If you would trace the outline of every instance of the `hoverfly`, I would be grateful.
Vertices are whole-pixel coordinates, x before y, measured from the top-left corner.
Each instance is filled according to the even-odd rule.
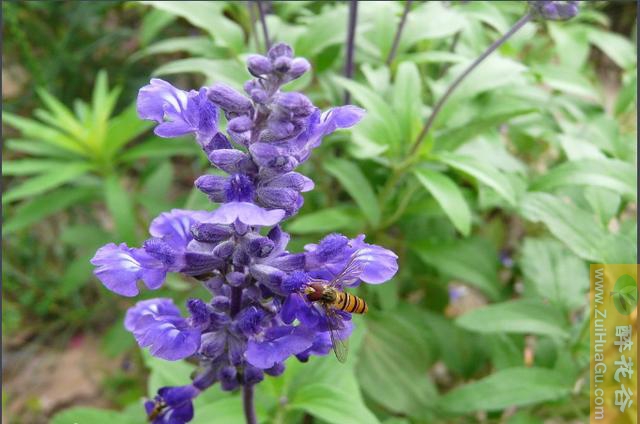
[[[167,406],[165,402],[157,400],[155,400],[152,410],[148,412],[148,421],[151,422],[158,418],[165,408]]]
[[[343,270],[330,281],[318,279],[313,279],[308,282],[304,292],[308,301],[317,303],[324,309],[326,316],[333,350],[337,358],[340,362],[345,362],[347,357],[348,347],[346,339],[341,339],[338,332],[344,328],[343,319],[340,315],[340,312],[361,314],[365,314],[368,310],[367,302],[364,299],[341,290],[345,286],[354,283],[358,278],[362,270],[362,265],[355,259],[357,255],[353,255]]]

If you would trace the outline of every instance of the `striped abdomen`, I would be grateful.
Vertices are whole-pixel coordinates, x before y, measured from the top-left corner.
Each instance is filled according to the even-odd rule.
[[[356,296],[349,293],[337,291],[336,296],[336,300],[331,306],[336,309],[349,313],[363,314],[368,311],[368,307],[366,301]]]

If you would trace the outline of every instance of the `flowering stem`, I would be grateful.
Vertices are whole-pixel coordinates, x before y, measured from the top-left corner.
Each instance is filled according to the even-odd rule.
[[[265,50],[268,51],[271,47],[271,43],[269,37],[268,30],[266,22],[265,13],[263,9],[262,2],[259,0],[256,1],[258,7],[259,15],[263,32],[263,34],[265,45]]]
[[[347,54],[344,72],[344,74],[347,79],[351,79],[353,72],[354,43],[355,37],[355,31],[357,19],[357,0],[351,0],[349,8],[349,13],[347,41]],[[345,91],[344,100],[344,104],[348,104],[350,101],[350,95],[349,91]]]
[[[434,107],[432,112],[414,143],[410,152],[410,156],[414,155],[422,142],[426,137],[443,105],[457,87],[471,72],[493,52],[498,48],[516,32],[532,19],[531,14],[527,13],[515,23],[513,27],[507,31],[504,35],[493,43],[475,60],[468,66],[466,70],[459,75],[447,89],[443,95]]]
[[[253,401],[254,395],[254,385],[252,384],[243,385],[242,393],[243,391],[243,406],[245,418],[247,424],[257,424],[257,420]]]
[[[412,4],[412,0],[407,0],[405,3],[405,7],[400,21],[398,25],[391,49],[386,60],[386,65],[391,65],[396,53],[405,23]]]

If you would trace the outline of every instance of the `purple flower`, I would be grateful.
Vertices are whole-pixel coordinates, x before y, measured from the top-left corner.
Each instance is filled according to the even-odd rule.
[[[567,20],[572,18],[578,14],[579,2],[575,0],[564,1],[546,0],[530,0],[529,3],[532,13],[537,17],[550,20]]]
[[[97,267],[94,271],[94,275],[110,290],[123,296],[131,297],[136,296],[139,292],[136,281],[142,280],[148,288],[154,290],[159,288],[164,281],[167,271],[167,266],[159,260],[151,256],[143,249],[135,249],[127,247],[124,243],[118,245],[110,243],[99,249],[91,260],[92,264]]]
[[[248,344],[245,356],[248,362],[254,366],[261,369],[268,369],[283,361],[291,356],[304,351],[311,347],[314,340],[315,334],[312,329],[300,326],[279,326],[269,328],[265,333],[262,340],[251,340]]]
[[[198,349],[200,345],[200,330],[192,326],[181,316],[180,312],[171,299],[159,298],[139,302],[127,312],[125,320],[125,328],[132,333],[141,347],[149,347],[152,355],[171,361],[182,359],[193,355]]]
[[[361,235],[351,240],[339,234],[332,234],[322,239],[319,244],[309,244],[305,246],[306,254],[306,263],[305,268],[312,277],[330,280],[345,270],[351,262],[355,265],[344,279],[344,286],[354,286],[360,280],[370,284],[379,284],[387,281],[395,275],[398,269],[396,254],[389,250],[376,245],[371,245],[364,242],[365,235]]]
[[[198,91],[185,92],[174,87],[166,81],[159,79],[152,79],[149,85],[143,87],[139,92],[137,102],[138,115],[143,119],[156,121],[159,125],[154,130],[155,134],[161,137],[169,138],[181,136],[190,133],[195,133],[199,141],[203,142],[214,136],[217,132],[217,112],[215,107],[207,98],[207,90],[203,88]]]
[[[183,424],[188,422],[194,417],[194,412],[192,400],[199,395],[200,390],[192,385],[175,387],[166,387],[160,388],[154,400],[145,402],[145,409],[151,423],[154,424]]]
[[[250,226],[271,226],[276,224],[281,221],[285,214],[285,211],[278,209],[268,210],[260,207],[252,203],[246,202],[230,202],[222,205],[212,213],[211,217],[207,222],[218,224],[232,224],[237,221]]]

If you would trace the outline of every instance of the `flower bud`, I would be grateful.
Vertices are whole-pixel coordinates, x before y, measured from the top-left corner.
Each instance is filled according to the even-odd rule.
[[[209,196],[212,201],[220,203],[225,201],[225,188],[228,177],[213,175],[204,175],[195,180],[194,185],[201,191]]]
[[[232,88],[226,85],[218,83],[208,89],[208,98],[215,104],[227,112],[238,113],[245,113],[251,110],[252,105],[250,100]]]
[[[245,241],[247,245],[247,253],[251,256],[259,258],[263,258],[269,255],[273,250],[274,246],[274,242],[267,237],[260,236],[259,234],[254,233],[250,233],[245,236]]]
[[[303,117],[308,116],[315,110],[315,107],[307,97],[297,92],[288,92],[279,94],[276,100],[277,106],[286,111],[294,115]]]
[[[201,343],[199,353],[209,358],[214,359],[220,356],[224,351],[226,344],[226,339],[224,330],[219,332],[212,332],[204,333],[201,337]]]
[[[230,299],[226,296],[219,295],[214,297],[211,301],[211,304],[214,309],[221,311],[227,311],[230,306]]]
[[[578,1],[573,0],[567,1],[543,0],[530,0],[529,3],[532,13],[539,18],[551,20],[567,20],[572,18],[578,14]]]
[[[267,54],[270,59],[275,61],[279,57],[284,57],[293,58],[293,49],[288,45],[284,43],[277,43],[270,48]]]
[[[253,125],[253,121],[249,116],[245,115],[241,115],[232,119],[228,123],[228,129],[235,132],[240,133],[246,132],[251,129]]]
[[[308,71],[311,67],[310,63],[306,59],[302,58],[296,58],[291,61],[290,69],[287,74],[290,79],[293,80],[298,78]]]
[[[240,272],[234,271],[233,272],[229,272],[226,276],[226,280],[229,285],[233,287],[241,287],[246,281],[245,274]]]
[[[199,223],[191,227],[191,232],[195,240],[202,242],[213,243],[218,243],[229,238],[233,233],[229,226],[220,224],[204,223]]]
[[[263,104],[267,102],[268,98],[267,92],[265,90],[261,89],[254,89],[250,91],[250,96],[252,100],[256,103]]]
[[[218,376],[222,390],[227,391],[231,391],[238,387],[239,383],[237,379],[237,372],[235,366],[224,366],[219,371]]]
[[[288,72],[290,69],[292,60],[288,57],[283,56],[276,58],[273,63],[273,67],[277,72],[284,73]]]
[[[264,373],[261,369],[254,367],[250,365],[246,365],[244,369],[243,376],[243,380],[244,384],[252,385],[261,382],[264,378]]]
[[[272,367],[265,370],[265,374],[266,373],[271,376],[278,376],[282,374],[285,370],[285,365],[281,362],[276,362]]]
[[[187,302],[187,308],[191,315],[191,322],[194,327],[205,328],[209,324],[210,320],[209,316],[210,314],[208,307],[202,300],[198,299],[189,299]]]
[[[257,77],[267,74],[271,72],[273,68],[271,62],[267,57],[260,55],[251,55],[247,60],[247,65],[249,72],[253,75]]]

